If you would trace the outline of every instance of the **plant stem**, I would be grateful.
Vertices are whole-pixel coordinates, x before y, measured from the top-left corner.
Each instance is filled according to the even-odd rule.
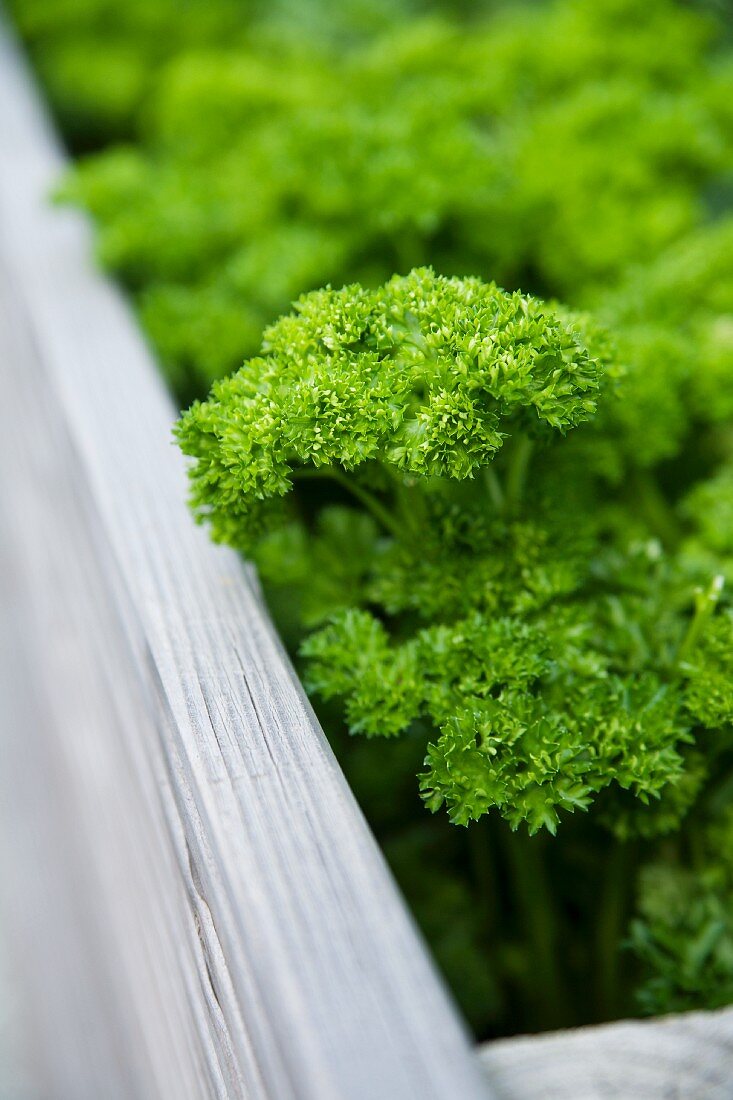
[[[308,479],[327,478],[333,480],[358,500],[369,511],[379,524],[397,539],[401,540],[404,535],[402,527],[397,519],[372,493],[365,489],[343,471],[336,467],[330,466],[320,467],[297,467],[290,472],[295,479]]]
[[[530,943],[532,968],[531,983],[527,991],[537,1006],[540,1026],[556,1027],[572,1022],[571,1008],[558,958],[560,936],[557,917],[557,907],[548,883],[542,858],[542,838],[510,833],[505,828],[502,832],[514,896],[522,925]]]
[[[392,467],[385,463],[379,462],[380,467],[386,479],[391,485],[393,490],[397,512],[395,519],[400,525],[401,536],[404,541],[408,530],[414,539],[422,540],[428,520],[425,497],[420,487],[416,485],[414,479],[402,475]]]
[[[724,578],[723,574],[718,574],[712,580],[707,589],[695,589],[695,609],[694,614],[677,654],[677,666],[682,665],[689,657],[702,634],[718,603],[724,584]]]
[[[633,851],[630,843],[615,841],[606,863],[596,928],[596,957],[595,966],[597,986],[598,1020],[614,1019],[619,1011],[620,944],[629,895]]]
[[[483,472],[485,485],[492,503],[497,511],[501,513],[505,508],[505,499],[503,491],[495,470],[490,466],[484,468]]]
[[[469,825],[467,835],[471,870],[483,924],[486,930],[485,941],[488,948],[491,944],[493,932],[498,925],[498,894],[495,863],[495,849],[488,827],[490,823],[487,818],[483,818]]]
[[[512,444],[505,484],[505,497],[507,510],[515,511],[521,501],[524,492],[529,465],[534,443],[528,436],[520,434],[515,437]]]

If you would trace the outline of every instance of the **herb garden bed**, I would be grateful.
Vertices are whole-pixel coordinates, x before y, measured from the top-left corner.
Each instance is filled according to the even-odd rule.
[[[365,1098],[579,1097],[729,1097],[733,1086],[733,1010],[488,1044],[476,1058],[269,621],[253,572],[232,551],[213,547],[185,508],[185,462],[169,440],[175,412],[122,296],[93,269],[84,219],[47,203],[64,161],[15,50],[5,35],[0,56],[0,329],[3,399],[0,417],[3,642],[0,681],[10,716],[2,774],[4,833],[13,835],[3,889],[42,1096],[69,1098]]]

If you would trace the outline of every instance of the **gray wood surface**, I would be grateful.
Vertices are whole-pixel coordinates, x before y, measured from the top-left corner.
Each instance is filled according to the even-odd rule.
[[[187,512],[184,463],[169,437],[174,410],[120,293],[93,269],[87,226],[75,213],[50,207],[46,200],[65,163],[15,48],[0,31],[0,640],[2,891],[13,966],[23,1005],[28,1054],[41,1100],[186,1100],[190,1097],[471,1100],[490,1094],[459,1022],[276,638],[252,577],[233,553],[212,546]]]
[[[615,1024],[486,1044],[482,1050],[482,1059],[497,1100],[677,1100],[730,1100],[733,1096],[733,1008],[716,1012],[684,1014],[651,1021],[627,1021]]]

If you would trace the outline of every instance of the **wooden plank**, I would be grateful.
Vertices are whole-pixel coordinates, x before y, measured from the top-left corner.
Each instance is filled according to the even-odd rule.
[[[122,296],[92,268],[87,227],[79,215],[50,207],[45,199],[65,164],[17,52],[5,33],[0,44],[0,262],[5,272],[3,339],[2,513],[5,517],[4,704],[14,708],[4,736],[4,813],[20,858],[7,859],[15,929],[26,923],[24,981],[31,1000],[48,1097],[234,1097],[333,1098],[485,1098],[487,1091],[468,1041],[268,620],[252,576],[233,553],[211,545],[185,507],[185,466],[169,436],[174,411]],[[38,862],[34,875],[22,863],[30,851]]]
[[[173,854],[159,789],[166,780],[154,714],[155,700],[134,666],[141,654],[130,647],[114,593],[119,583],[85,483],[83,468],[59,416],[52,391],[41,383],[37,353],[5,270],[0,262],[0,359],[3,364],[3,400],[0,404],[0,608],[0,696],[3,716],[2,791],[3,892],[18,982],[29,991],[31,1063],[40,1097],[225,1096],[224,1088],[207,1087],[208,1020],[196,1014],[201,1000],[196,930]]]
[[[633,1021],[485,1044],[480,1054],[498,1100],[691,1100],[730,1100],[733,1095],[733,1008],[713,1012],[688,1013],[655,1020]]]

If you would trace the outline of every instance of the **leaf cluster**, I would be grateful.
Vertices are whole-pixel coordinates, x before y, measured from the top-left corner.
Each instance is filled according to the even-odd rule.
[[[250,360],[229,378],[216,384],[208,401],[194,404],[181,420],[177,434],[184,451],[196,459],[193,502],[211,522],[215,536],[247,548],[277,501],[290,490],[294,479],[305,471],[337,478],[350,471],[370,482],[375,466],[380,477],[397,478],[397,493],[417,478],[465,479],[489,462],[510,435],[563,432],[591,416],[602,377],[602,363],[583,346],[575,329],[531,297],[505,292],[478,279],[445,278],[421,268],[372,292],[357,286],[313,292],[298,301],[295,313],[285,317],[265,332],[262,355]],[[399,522],[372,505],[372,509],[390,531]]]
[[[193,501],[217,538],[251,550],[264,524],[272,531],[257,553],[266,576],[276,576],[284,550],[300,530],[300,559],[306,539],[283,499],[300,479],[321,475],[351,493],[373,519],[360,533],[353,559],[349,544],[357,525],[345,509],[325,509],[314,552],[350,558],[354,568],[342,572],[345,608],[304,643],[309,689],[327,699],[344,698],[349,729],[372,736],[396,736],[423,720],[440,734],[429,746],[421,787],[431,809],[447,803],[454,821],[464,824],[496,807],[513,826],[556,829],[560,812],[587,808],[599,792],[614,784],[646,803],[681,784],[692,725],[675,682],[675,647],[682,644],[685,617],[663,612],[675,584],[657,564],[658,544],[614,558],[598,549],[598,531],[574,501],[569,509],[547,472],[539,472],[530,519],[518,516],[522,473],[533,438],[548,471],[567,431],[592,417],[610,363],[593,355],[581,341],[581,326],[533,299],[472,279],[448,279],[423,268],[371,292],[357,286],[311,293],[265,334],[263,353],[215,388],[208,402],[194,404],[178,424],[179,443],[193,459]],[[663,828],[673,828],[687,803],[670,797]],[[332,574],[327,610],[337,609]]]

